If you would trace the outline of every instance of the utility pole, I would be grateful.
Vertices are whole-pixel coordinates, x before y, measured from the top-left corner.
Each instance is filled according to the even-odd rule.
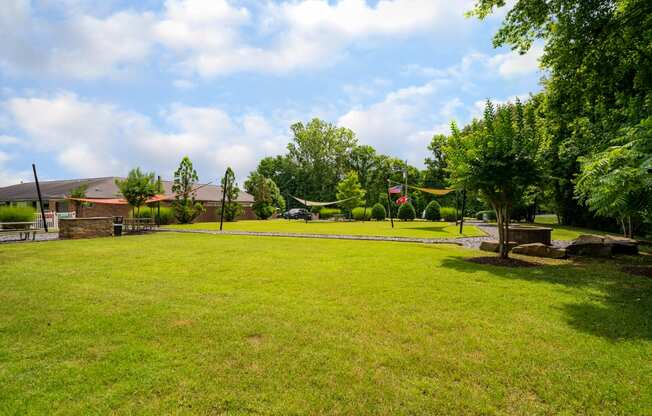
[[[157,203],[157,216],[156,223],[157,227],[160,227],[160,199]],[[165,193],[161,179],[161,178],[160,174],[158,177],[158,181],[159,191],[163,194]]]
[[[220,220],[220,231],[222,231],[223,226],[223,222],[225,206],[225,201],[226,189],[228,185],[228,174],[227,176],[228,168],[226,173],[225,171],[224,181],[223,185],[222,183],[223,191]]]
[[[466,197],[466,190],[464,187],[462,197],[462,208],[460,218],[460,234],[464,233],[463,232],[464,215],[465,211]]]
[[[43,224],[46,234],[48,231],[47,223],[44,211],[41,192],[36,170],[35,164],[33,163],[32,165],[35,181],[40,208]],[[56,213],[53,214],[56,215]]]

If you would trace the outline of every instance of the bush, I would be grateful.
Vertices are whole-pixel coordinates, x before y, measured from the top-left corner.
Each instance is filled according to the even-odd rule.
[[[320,214],[320,213],[323,208],[322,206],[313,206],[310,208],[310,212],[314,214]]]
[[[426,220],[433,221],[439,221],[441,218],[440,208],[441,208],[438,202],[433,200],[427,206],[424,213],[424,217]]]
[[[340,209],[330,208],[322,208],[320,211],[319,216],[320,214],[320,219],[329,219],[333,217],[335,215],[341,214],[341,210]]]
[[[455,208],[451,207],[442,207],[440,210],[441,218],[448,222],[453,222],[457,220],[457,211]]]
[[[367,221],[371,219],[371,208],[369,207],[366,208],[366,214],[365,211],[365,207],[357,207],[352,210],[352,214],[353,218],[357,221]]]
[[[257,218],[264,220],[268,219],[270,217],[275,213],[276,209],[271,205],[265,202],[259,203],[254,203],[252,208]]]
[[[174,213],[172,209],[168,207],[160,207],[160,218],[157,218],[157,211],[158,211],[156,207],[152,207],[150,208],[141,208],[139,212],[134,212],[133,216],[136,218],[154,218],[157,223],[161,225],[166,225],[171,224],[174,220]]]
[[[495,211],[491,210],[486,210],[484,211],[479,211],[476,215],[476,219],[481,220],[490,221],[494,221],[496,220],[496,216]]]
[[[29,222],[34,221],[36,211],[31,207],[6,206],[8,207],[0,207],[0,222]]]
[[[371,217],[376,220],[381,221],[382,221],[386,218],[387,214],[385,209],[383,205],[379,203],[377,203],[372,207],[371,212]]]
[[[400,206],[398,210],[398,218],[404,221],[410,220],[414,220],[416,216],[416,213],[414,208],[411,203],[405,203]]]

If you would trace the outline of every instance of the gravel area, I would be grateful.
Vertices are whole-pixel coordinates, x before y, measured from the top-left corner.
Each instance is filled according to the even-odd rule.
[[[7,244],[12,243],[23,243],[38,242],[47,241],[58,240],[59,236],[58,232],[49,232],[47,233],[37,233],[35,240],[20,240],[18,234],[4,235],[0,234],[0,244],[5,243]]]

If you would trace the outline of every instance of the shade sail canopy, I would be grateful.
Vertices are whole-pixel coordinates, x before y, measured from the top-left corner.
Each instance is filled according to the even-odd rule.
[[[337,201],[327,202],[322,202],[310,201],[303,199],[290,195],[293,198],[302,204],[303,204],[310,207],[317,206],[325,206],[334,205],[353,199],[357,198],[353,197]]]
[[[454,189],[446,188],[441,189],[433,188],[425,188],[410,186],[410,188],[416,189],[423,192],[432,194],[440,196],[447,195],[447,194],[455,191]]]

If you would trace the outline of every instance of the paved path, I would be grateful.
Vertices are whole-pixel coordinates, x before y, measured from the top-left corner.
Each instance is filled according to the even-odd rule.
[[[233,235],[256,236],[304,238],[331,239],[369,241],[380,241],[401,242],[434,244],[454,244],[469,248],[477,248],[482,241],[493,239],[490,236],[478,237],[440,238],[395,237],[387,236],[355,235],[329,234],[294,233],[274,232],[229,231],[205,230],[187,230],[166,228],[162,228],[158,231],[171,232],[208,234],[217,235]]]

